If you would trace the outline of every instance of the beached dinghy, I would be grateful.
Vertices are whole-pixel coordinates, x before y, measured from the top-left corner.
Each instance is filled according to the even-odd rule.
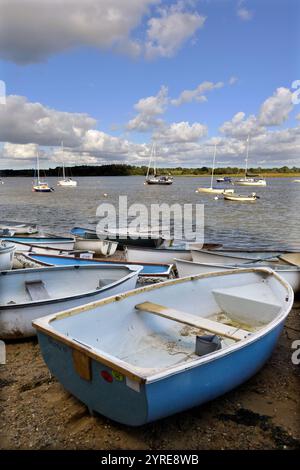
[[[116,260],[91,259],[77,258],[65,256],[52,256],[40,254],[36,254],[32,253],[24,256],[27,260],[37,262],[42,265],[51,266],[61,266],[88,265],[121,266],[125,264],[129,266],[133,264],[136,265],[136,263],[131,263],[126,261]],[[173,266],[174,265],[170,264],[139,263],[140,266],[142,266],[139,276],[146,277],[164,277],[168,278],[172,276]]]
[[[80,238],[98,240],[106,240],[116,242],[118,242],[120,249],[125,245],[137,245],[143,247],[150,247],[154,248],[160,246],[164,242],[164,238],[158,234],[151,234],[150,228],[149,230],[139,232],[131,230],[123,229],[122,228],[103,232],[97,234],[96,229],[78,227],[74,227],[70,233],[75,236]]]
[[[212,251],[201,249],[200,250],[192,249],[191,251],[192,261],[200,263],[208,263],[231,264],[246,263],[254,261],[263,260],[273,261],[274,260],[278,261],[277,257],[279,252],[259,252],[254,250],[250,252],[246,251]],[[175,259],[186,259],[179,256]]]
[[[33,234],[38,232],[38,230],[37,225],[28,224],[19,222],[11,221],[0,221],[0,230],[4,230],[6,229],[15,234],[23,235],[28,234]]]
[[[0,339],[12,338],[28,337],[37,334],[31,324],[34,319],[53,313],[59,312],[63,310],[97,300],[135,288],[141,266],[125,266],[89,266],[55,267],[9,271],[0,271]]]
[[[4,241],[0,241],[0,270],[9,270],[12,268],[14,252],[15,250],[15,245],[11,243]]]
[[[207,263],[197,263],[190,261],[176,259],[176,266],[179,277],[182,277],[200,274],[205,274],[215,272],[230,270],[234,269],[245,268],[245,264],[234,265],[230,265]],[[271,263],[267,264],[266,262],[252,262],[251,266],[259,267],[263,267],[270,268],[277,272],[290,284],[293,289],[295,293],[300,291],[300,267],[294,266],[283,265],[278,263]]]
[[[23,251],[28,252],[32,246],[36,247],[40,246],[42,248],[54,248],[60,250],[73,250],[74,246],[75,238],[73,237],[63,237],[57,236],[50,234],[48,234],[42,237],[29,237],[31,236],[23,237],[17,236],[9,237],[5,237],[5,240],[10,241],[16,244],[16,251]]]
[[[175,264],[174,259],[177,258],[183,259],[192,260],[191,248],[200,249],[201,247],[205,247],[212,250],[217,249],[223,245],[217,244],[206,244],[190,243],[184,242],[180,245],[168,246],[164,245],[155,249],[148,248],[144,248],[137,246],[125,246],[125,256],[127,261],[138,263],[148,262],[153,263],[160,263]]]
[[[87,405],[91,413],[96,412],[124,424],[138,426],[201,404],[227,392],[244,382],[259,370],[270,356],[293,304],[293,292],[289,284],[271,270],[254,268],[179,279],[145,287],[78,308],[45,317],[34,321],[43,357],[51,372],[66,389]]]

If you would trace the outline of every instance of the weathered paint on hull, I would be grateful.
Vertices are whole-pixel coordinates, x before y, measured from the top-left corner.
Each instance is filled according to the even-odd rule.
[[[113,381],[109,383],[101,376],[101,372],[106,371],[111,374],[112,370],[95,360],[91,358],[91,380],[87,380],[80,377],[74,368],[72,349],[68,346],[38,331],[38,337],[43,357],[51,372],[66,389],[86,405],[91,412],[97,412],[115,421],[132,426],[139,426],[205,403],[231,390],[247,380],[259,370],[269,358],[276,344],[279,335],[283,327],[284,320],[278,326],[256,341],[246,345],[230,353],[196,367],[180,372],[168,377],[149,383],[136,384],[135,391],[132,387],[132,382],[128,383],[126,378],[118,374],[116,379],[112,373]]]

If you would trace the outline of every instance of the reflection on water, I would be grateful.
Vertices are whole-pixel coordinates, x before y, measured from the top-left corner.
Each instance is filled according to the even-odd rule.
[[[5,184],[0,186],[0,219],[18,220],[43,225],[47,231],[62,233],[67,233],[74,225],[96,224],[96,209],[101,202],[108,202],[118,205],[118,197],[125,194],[128,198],[128,205],[139,202],[149,207],[151,203],[181,203],[203,203],[205,207],[205,240],[238,247],[265,247],[273,249],[283,247],[300,248],[300,219],[299,215],[300,199],[300,184],[295,183],[289,178],[269,178],[267,188],[249,188],[235,187],[236,193],[249,194],[254,191],[261,197],[256,203],[243,203],[224,201],[221,197],[216,201],[213,196],[195,193],[197,186],[209,186],[210,178],[191,178],[187,177],[177,178],[172,186],[148,186],[143,184],[144,177],[94,177],[89,178],[77,178],[78,188],[57,188],[55,178],[48,178],[49,185],[56,188],[55,193],[43,194],[31,192],[31,178],[5,178]]]

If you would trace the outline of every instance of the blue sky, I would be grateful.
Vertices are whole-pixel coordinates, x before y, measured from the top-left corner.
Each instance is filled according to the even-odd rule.
[[[141,0],[139,8],[134,6],[139,2],[132,0],[113,0],[115,12],[125,15],[124,4],[131,3],[131,16],[136,15],[134,24],[113,24],[117,34],[107,43],[112,27],[101,36],[102,12],[111,2],[104,0],[87,0],[90,5],[101,9],[90,31],[83,32],[83,24],[75,24],[71,16],[80,0],[57,1],[63,10],[48,13],[49,22],[41,17],[34,0],[12,0],[9,8],[7,0],[0,0],[4,22],[6,13],[8,20],[0,36],[0,77],[6,84],[7,102],[12,94],[18,97],[7,106],[0,105],[0,138],[2,142],[2,167],[27,167],[32,163],[38,143],[46,165],[56,166],[61,158],[59,143],[63,138],[66,142],[65,158],[71,163],[91,163],[98,164],[116,161],[141,164],[147,162],[150,138],[157,140],[160,151],[160,166],[201,166],[210,162],[212,145],[218,143],[219,164],[241,164],[243,160],[246,135],[250,132],[253,164],[270,166],[299,164],[299,106],[292,103],[292,82],[300,78],[300,58],[296,48],[300,41],[300,2],[296,0],[225,0],[169,1]],[[184,90],[194,90],[203,83],[209,83],[204,92],[194,93],[193,98],[183,99],[181,104],[173,104]],[[73,113],[87,115],[96,122],[74,122]],[[55,15],[64,14],[65,30],[57,25]],[[70,126],[80,129],[80,137],[70,137]],[[146,102],[137,102],[154,97],[154,106],[159,105],[157,112]],[[90,11],[78,6],[78,15],[89,15]],[[46,117],[48,122],[40,129],[38,120]],[[162,86],[167,88],[162,99],[157,98]],[[27,2],[28,11],[24,18],[24,6]],[[41,104],[37,111],[33,106],[37,103]],[[21,128],[24,120],[28,129]],[[241,114],[232,122],[237,112]],[[39,3],[52,4],[48,0]],[[138,123],[130,122],[138,117]],[[132,46],[136,53],[132,57]]]

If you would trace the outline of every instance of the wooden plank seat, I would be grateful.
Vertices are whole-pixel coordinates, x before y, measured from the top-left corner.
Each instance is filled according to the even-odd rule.
[[[192,314],[150,302],[146,302],[135,305],[135,308],[140,311],[150,313],[175,321],[185,324],[189,326],[198,328],[217,335],[237,341],[239,341],[245,338],[251,334],[250,332],[242,329],[226,325],[209,319],[196,316]]]
[[[27,291],[32,301],[37,301],[41,300],[50,299],[50,295],[47,291],[43,281],[41,280],[33,280],[31,281],[26,281],[25,284],[26,291]]]

